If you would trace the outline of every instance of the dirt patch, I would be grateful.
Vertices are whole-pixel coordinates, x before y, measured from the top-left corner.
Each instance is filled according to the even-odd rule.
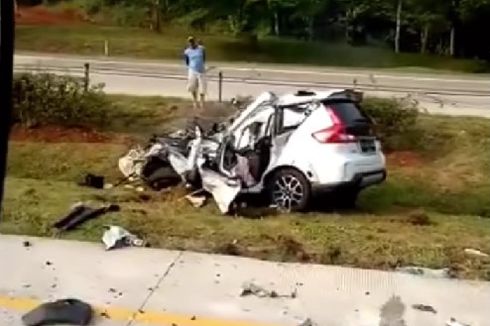
[[[129,137],[125,135],[107,133],[103,133],[92,130],[80,128],[68,128],[57,126],[47,126],[36,128],[27,128],[17,125],[12,128],[10,136],[10,140],[19,141],[41,142],[56,143],[106,143],[129,144],[133,143],[133,140]]]
[[[420,154],[415,152],[407,151],[401,151],[397,152],[392,152],[387,155],[387,161],[389,165],[400,167],[418,167],[424,165],[424,161]]]
[[[19,7],[16,16],[16,24],[21,25],[65,25],[82,24],[87,22],[87,17],[82,13],[74,9],[55,10],[51,10],[42,6],[36,6],[32,7]]]

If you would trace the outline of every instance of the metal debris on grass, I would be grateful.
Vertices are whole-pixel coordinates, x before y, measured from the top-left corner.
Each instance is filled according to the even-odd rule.
[[[490,257],[489,254],[483,252],[479,250],[470,248],[468,248],[464,250],[465,253],[469,255],[477,257],[486,258]]]

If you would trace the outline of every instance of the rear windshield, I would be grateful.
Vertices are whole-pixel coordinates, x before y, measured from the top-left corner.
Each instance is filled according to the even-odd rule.
[[[336,102],[332,103],[328,102],[324,105],[332,108],[335,113],[344,123],[349,125],[361,122],[370,122],[367,116],[363,114],[356,104],[352,102]]]

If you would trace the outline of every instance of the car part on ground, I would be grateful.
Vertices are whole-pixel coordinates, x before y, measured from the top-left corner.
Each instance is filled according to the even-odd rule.
[[[113,204],[108,205],[98,208],[94,208],[87,206],[83,204],[76,204],[69,213],[54,224],[53,226],[57,229],[61,231],[69,231],[75,228],[89,220],[93,219],[104,214],[111,212],[116,212],[120,210],[120,206]]]
[[[136,176],[156,190],[176,184],[181,180],[197,189],[202,187],[213,195],[223,213],[229,212],[232,201],[240,194],[267,194],[273,205],[288,211],[303,211],[307,209],[314,194],[333,193],[341,207],[349,208],[354,206],[361,189],[383,182],[386,177],[385,160],[379,140],[375,136],[371,119],[364,114],[356,96],[347,90],[320,91],[303,91],[278,97],[273,93],[265,92],[244,109],[240,110],[231,118],[208,131],[203,130],[198,124],[189,130],[182,130],[165,137],[154,137],[145,149],[134,148],[118,162],[124,176]]]
[[[119,226],[109,225],[111,226],[105,226],[106,230],[102,237],[102,241],[105,245],[107,250],[115,249],[125,247],[131,246],[138,247],[142,247],[146,244],[144,241],[128,231],[123,228]]]
[[[76,325],[80,325],[82,326],[89,325],[92,319],[93,313],[91,306],[83,301],[76,299],[65,299],[52,302],[44,303],[30,311],[21,318],[25,326],[37,326],[61,324]]]

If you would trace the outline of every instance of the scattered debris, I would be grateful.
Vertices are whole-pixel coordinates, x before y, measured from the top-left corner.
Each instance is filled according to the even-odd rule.
[[[84,302],[77,299],[64,299],[53,302],[43,303],[23,316],[22,319],[25,326],[39,326],[57,324],[62,324],[79,325],[83,326],[87,325],[91,322],[93,313],[91,306]]]
[[[29,288],[32,286],[29,284],[25,284],[24,283],[23,288]]]
[[[107,190],[112,189],[115,187],[113,184],[109,183],[105,183],[103,189]]]
[[[469,324],[465,324],[458,321],[454,318],[450,318],[450,320],[446,322],[446,326],[470,326]]]
[[[315,323],[309,318],[308,318],[299,324],[297,325],[300,326],[314,326],[317,324]]]
[[[268,297],[271,298],[296,298],[296,290],[294,290],[291,294],[283,295],[278,294],[276,291],[272,290],[268,290],[251,282],[246,282],[242,287],[242,291],[240,295],[242,297],[252,295],[262,298]]]
[[[475,256],[477,257],[486,258],[490,257],[489,255],[479,250],[470,248],[468,248],[464,250],[465,253],[469,255]]]
[[[88,173],[90,174],[85,175],[84,180],[78,184],[81,186],[83,186],[90,187],[98,189],[104,189],[104,178],[105,177],[92,174]]]
[[[366,296],[369,296],[370,294],[369,290],[368,292],[367,290],[365,293]]]
[[[67,215],[55,223],[53,226],[61,231],[68,231],[73,229],[89,220],[110,212],[116,212],[120,210],[120,206],[118,205],[112,204],[100,207],[101,208],[92,208],[87,206],[83,204],[76,204],[72,209]]]
[[[106,230],[103,235],[102,240],[106,247],[106,250],[109,250],[128,246],[143,247],[146,243],[141,239],[136,236],[137,235],[132,234],[123,228],[119,226],[106,226]]]
[[[203,207],[206,201],[206,197],[204,196],[197,196],[191,194],[184,197],[196,208],[198,208]]]
[[[110,318],[109,314],[105,311],[104,311],[100,313],[100,316],[107,319],[111,319]]]
[[[109,288],[109,292],[112,293],[116,293],[117,291],[117,290],[113,288]]]
[[[27,248],[32,246],[32,243],[31,242],[26,240],[27,241],[23,241],[23,246]]]
[[[400,267],[396,268],[396,271],[408,274],[422,276],[430,278],[451,278],[450,268],[437,269],[433,269],[421,267],[413,266],[407,266],[405,267]]]
[[[412,307],[414,309],[426,312],[430,312],[436,314],[437,314],[437,312],[433,307],[429,305],[419,304],[413,304]]]
[[[47,262],[46,260],[45,265],[50,266],[52,265],[52,262],[48,261]]]
[[[193,321],[195,321],[197,319],[196,316],[192,316],[191,319]]]

